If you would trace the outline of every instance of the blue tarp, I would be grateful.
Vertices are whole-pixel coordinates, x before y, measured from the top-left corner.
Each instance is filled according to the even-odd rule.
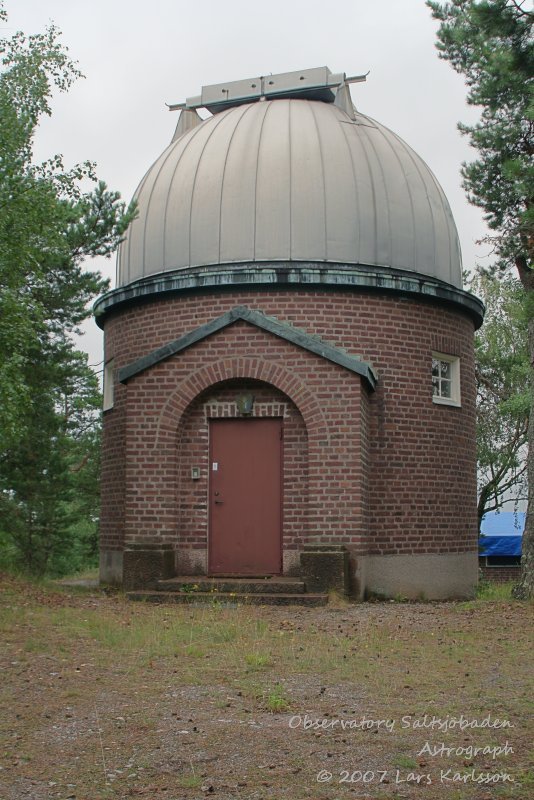
[[[483,556],[521,556],[521,545],[526,516],[525,512],[490,512],[484,516],[481,527],[481,536],[479,542],[479,554]]]

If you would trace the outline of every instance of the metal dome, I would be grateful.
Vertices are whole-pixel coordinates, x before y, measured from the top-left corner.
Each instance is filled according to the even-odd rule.
[[[119,287],[156,274],[209,265],[272,262],[319,262],[367,265],[419,273],[461,288],[462,280],[459,240],[450,207],[436,178],[418,155],[393,132],[361,113],[350,114],[333,103],[293,98],[267,99],[228,107],[192,128],[188,124],[148,171],[135,194],[139,209],[138,217],[131,225],[119,251],[117,283]]]

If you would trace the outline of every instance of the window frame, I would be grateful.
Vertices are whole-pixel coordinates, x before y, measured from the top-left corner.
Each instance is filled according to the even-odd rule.
[[[485,561],[485,565],[487,568],[494,569],[513,567],[521,567],[521,556],[499,555],[495,556],[484,556]]]
[[[444,405],[456,407],[461,407],[460,370],[460,358],[457,356],[433,351],[431,359],[431,383],[432,399],[433,403],[440,405]],[[432,368],[434,360],[447,363],[451,365],[451,376],[450,381],[451,395],[450,397],[434,394]],[[442,380],[439,376],[438,380]]]
[[[114,359],[110,359],[104,364],[103,375],[103,404],[102,408],[103,412],[113,409],[114,405]]]

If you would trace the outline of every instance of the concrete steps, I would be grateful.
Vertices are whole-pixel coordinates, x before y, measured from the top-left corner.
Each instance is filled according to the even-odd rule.
[[[188,576],[179,576],[171,579],[160,580],[154,590],[136,590],[127,593],[128,599],[155,603],[196,604],[216,603],[227,605],[247,604],[256,605],[289,605],[322,606],[328,604],[328,594],[307,594],[305,583],[297,578],[274,577],[258,578],[239,578],[227,577],[215,578]]]
[[[279,593],[294,594],[305,593],[306,589],[304,581],[297,578],[279,577],[246,578],[240,577],[209,577],[179,576],[172,579],[160,580],[157,585],[158,590],[193,592],[191,591],[207,592],[214,591],[227,593],[262,594]]]

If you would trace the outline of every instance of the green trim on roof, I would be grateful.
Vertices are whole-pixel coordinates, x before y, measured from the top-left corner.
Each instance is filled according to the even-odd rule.
[[[376,387],[377,377],[371,365],[335,347],[324,342],[320,339],[290,325],[243,306],[238,306],[228,312],[140,358],[119,370],[118,376],[119,382],[123,383],[167,358],[182,351],[239,320],[245,321],[255,326],[325,359],[364,377],[372,390]]]

